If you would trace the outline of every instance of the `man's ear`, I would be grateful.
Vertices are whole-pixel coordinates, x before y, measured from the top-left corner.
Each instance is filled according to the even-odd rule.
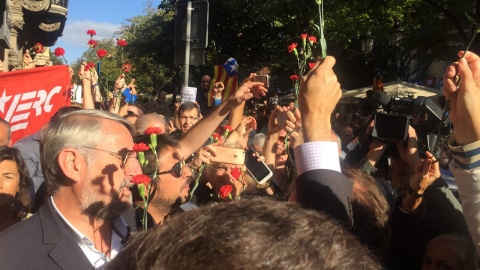
[[[83,162],[85,158],[79,153],[77,149],[71,148],[64,148],[60,153],[58,157],[58,162],[61,169],[66,177],[76,182],[80,181],[80,177],[81,177],[80,173],[82,170]]]
[[[12,139],[10,139],[7,145],[8,147],[12,147],[13,143]]]

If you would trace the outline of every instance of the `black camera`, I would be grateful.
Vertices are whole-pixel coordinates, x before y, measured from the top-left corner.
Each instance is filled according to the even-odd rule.
[[[405,98],[399,98],[397,97],[391,98],[384,93],[376,90],[371,97],[380,104],[382,104],[383,112],[376,112],[374,116],[374,127],[372,131],[372,136],[380,139],[384,141],[395,142],[407,140],[409,124],[413,127],[417,134],[419,145],[423,150],[427,150],[431,148],[431,144],[437,133],[439,127],[441,130],[440,135],[448,135],[450,131],[450,122],[446,120],[442,122],[443,111],[434,101],[427,97],[419,96],[415,99],[412,94]]]

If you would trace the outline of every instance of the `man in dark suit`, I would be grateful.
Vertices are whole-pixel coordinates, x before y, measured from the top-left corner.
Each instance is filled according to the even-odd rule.
[[[296,183],[296,200],[304,207],[324,212],[347,225],[351,224],[351,215],[350,199],[352,191],[353,183],[341,173],[338,155],[338,146],[336,142],[331,142],[331,128],[330,117],[342,94],[337,78],[332,69],[335,63],[335,58],[328,56],[323,60],[319,60],[311,70],[304,78],[299,92],[298,101],[304,139],[305,143],[298,146],[294,149],[298,176]]]
[[[123,241],[128,233],[128,227],[119,214],[132,209],[130,186],[130,180],[134,175],[141,174],[140,166],[132,149],[133,145],[132,135],[134,128],[129,122],[112,114],[94,110],[82,110],[63,115],[58,120],[53,120],[42,130],[40,140],[40,154],[45,181],[50,197],[37,213],[28,219],[0,233],[0,269],[93,269],[101,268],[121,250]]]

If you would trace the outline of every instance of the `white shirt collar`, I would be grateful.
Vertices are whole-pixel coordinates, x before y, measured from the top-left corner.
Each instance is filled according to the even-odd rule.
[[[87,237],[74,227],[63,215],[56,206],[52,196],[49,196],[54,209],[58,214],[61,218],[74,233],[77,242],[79,246],[82,250],[95,269],[101,269],[105,268],[107,262],[114,258],[123,248],[122,241],[128,234],[128,226],[125,220],[120,216],[116,218],[112,221],[111,251],[110,258],[106,257],[103,253],[99,251],[94,248],[94,243]]]

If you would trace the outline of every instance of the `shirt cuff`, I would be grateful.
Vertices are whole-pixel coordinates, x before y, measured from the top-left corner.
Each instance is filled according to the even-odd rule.
[[[480,140],[466,145],[460,146],[455,146],[455,136],[453,135],[448,142],[452,156],[458,166],[464,170],[470,170],[475,169],[480,167]]]
[[[326,169],[341,172],[338,151],[338,145],[336,142],[320,141],[315,142],[310,142],[299,145],[294,150],[297,169],[297,175],[301,175],[303,173],[307,171],[319,169]]]

